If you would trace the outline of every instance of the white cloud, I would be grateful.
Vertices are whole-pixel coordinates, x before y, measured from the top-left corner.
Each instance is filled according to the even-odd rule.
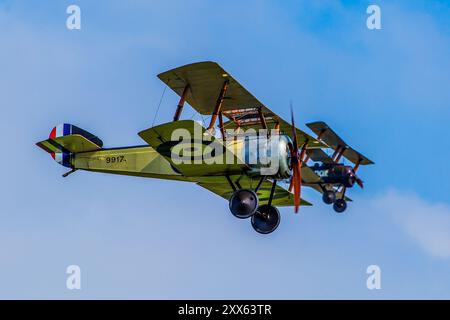
[[[450,259],[450,205],[437,203],[436,204],[430,203],[413,194],[405,194],[395,190],[391,190],[372,201],[371,205],[379,211],[388,212],[401,229],[417,243],[423,251],[435,257],[441,258]]]

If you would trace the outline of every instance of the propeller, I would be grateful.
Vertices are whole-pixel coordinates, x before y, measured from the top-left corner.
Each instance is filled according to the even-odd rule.
[[[351,170],[351,174],[350,172],[351,176],[355,179],[355,181],[358,185],[359,186],[362,188],[364,187],[363,182],[356,174],[354,170]]]
[[[301,172],[302,162],[306,151],[305,144],[302,148],[301,152],[299,151],[297,133],[295,126],[294,115],[293,107],[291,102],[291,115],[292,131],[293,145],[290,149],[290,165],[293,172],[290,181],[289,191],[292,192],[293,189],[294,199],[294,212],[297,213],[300,205],[301,197],[301,183],[302,185]]]

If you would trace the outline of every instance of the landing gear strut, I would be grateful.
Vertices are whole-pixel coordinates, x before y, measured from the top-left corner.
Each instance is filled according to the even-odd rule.
[[[345,195],[347,187],[344,184],[342,191],[342,197],[339,199],[335,200],[334,205],[333,203],[333,208],[336,212],[341,213],[345,211],[347,207],[347,203],[345,200]]]

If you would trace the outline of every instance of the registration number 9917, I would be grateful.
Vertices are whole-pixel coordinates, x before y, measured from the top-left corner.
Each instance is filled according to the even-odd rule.
[[[126,158],[125,160],[124,156],[113,156],[109,157],[106,157],[106,163],[117,163],[126,162]]]

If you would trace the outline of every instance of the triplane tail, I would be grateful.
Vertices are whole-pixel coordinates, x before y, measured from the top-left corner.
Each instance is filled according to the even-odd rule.
[[[48,139],[35,144],[50,154],[55,161],[64,166],[71,168],[72,166],[71,159],[73,154],[98,150],[102,149],[103,142],[96,136],[74,125],[68,124],[60,124],[52,129]]]

